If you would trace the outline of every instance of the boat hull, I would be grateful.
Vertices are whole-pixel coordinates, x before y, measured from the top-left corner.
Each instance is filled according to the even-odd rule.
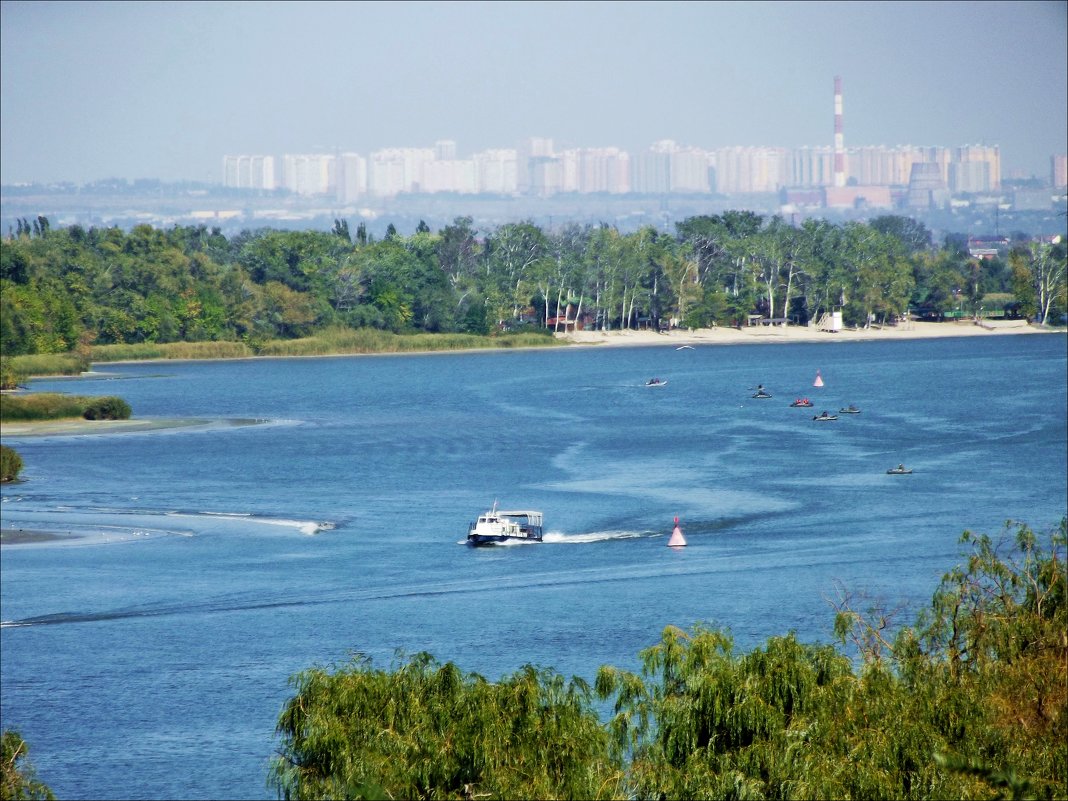
[[[493,509],[483,514],[469,526],[467,541],[469,545],[480,546],[518,542],[541,542],[543,535],[543,517],[541,512],[532,510],[498,511],[495,503]]]
[[[542,542],[542,535],[539,531],[528,536],[519,536],[488,534],[480,534],[470,533],[467,538],[467,543],[474,547],[480,547],[501,544],[521,542]]]

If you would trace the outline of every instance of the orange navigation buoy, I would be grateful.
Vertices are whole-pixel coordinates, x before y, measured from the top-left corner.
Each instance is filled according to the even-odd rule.
[[[674,527],[670,538],[668,542],[668,547],[677,547],[686,546],[686,542],[679,527],[679,521],[677,516],[674,517]]]

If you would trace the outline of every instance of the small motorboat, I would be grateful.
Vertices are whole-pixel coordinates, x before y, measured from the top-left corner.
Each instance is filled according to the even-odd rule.
[[[913,470],[910,468],[906,468],[903,464],[899,464],[897,467],[886,470],[887,474],[896,475],[912,474]]]
[[[831,415],[825,411],[818,415],[813,417],[813,421],[833,421],[838,419],[838,415]]]
[[[847,407],[841,408],[839,411],[840,414],[859,414],[861,410],[852,404]]]
[[[652,378],[646,382],[645,387],[658,387],[667,385],[667,380],[662,380],[658,378]]]
[[[766,391],[763,385],[758,385],[756,393],[751,396],[752,398],[763,399],[769,399],[773,396]]]
[[[812,407],[813,403],[807,398],[799,398],[790,404],[791,407]]]

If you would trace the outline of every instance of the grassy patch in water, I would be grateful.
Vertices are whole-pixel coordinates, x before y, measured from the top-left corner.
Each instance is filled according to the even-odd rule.
[[[112,396],[78,396],[59,393],[35,393],[26,395],[0,394],[0,422],[21,422],[68,419],[73,418],[100,419],[128,419],[130,415],[130,406],[120,398]]]

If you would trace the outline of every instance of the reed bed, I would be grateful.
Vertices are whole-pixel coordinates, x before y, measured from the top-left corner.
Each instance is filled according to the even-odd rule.
[[[27,395],[16,395],[6,394],[0,395],[0,421],[7,422],[49,420],[72,418],[81,418],[89,402],[96,399],[57,393],[36,393]]]
[[[26,377],[45,375],[76,375],[88,369],[90,361],[76,353],[59,353],[57,354],[35,354],[14,356],[10,358],[10,366],[13,374],[21,380]]]
[[[0,422],[22,422],[81,418],[91,420],[116,420],[129,419],[131,415],[131,408],[125,400],[116,396],[79,396],[60,393],[33,393],[28,395],[5,394],[0,395]]]
[[[265,343],[257,353],[263,356],[300,356],[455,351],[465,350],[553,346],[559,344],[550,335],[526,333],[509,334],[497,336],[484,336],[469,334],[400,334],[374,329],[329,328],[314,336],[291,340],[276,340]]]
[[[473,334],[433,333],[401,334],[369,328],[356,329],[333,327],[322,330],[314,336],[289,340],[269,340],[255,347],[243,341],[148,343],[97,345],[90,348],[88,358],[75,353],[26,355],[12,357],[10,361],[13,372],[18,376],[76,375],[89,369],[91,363],[110,363],[128,361],[221,359],[250,358],[255,356],[284,357],[455,351],[478,349],[509,349],[562,346],[550,333],[524,332],[487,336]]]
[[[223,341],[201,342],[147,343],[101,345],[91,347],[91,359],[95,362],[108,362],[154,360],[187,360],[210,359],[245,358],[255,355],[253,351],[245,342]]]

